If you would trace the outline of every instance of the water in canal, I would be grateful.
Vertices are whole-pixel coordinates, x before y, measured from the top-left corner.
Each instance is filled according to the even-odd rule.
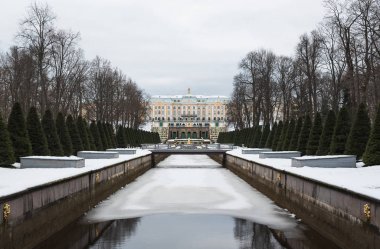
[[[73,223],[38,247],[41,248],[117,248],[140,249],[153,248],[160,249],[181,248],[185,249],[196,248],[214,249],[283,248],[316,248],[338,248],[307,227],[293,215],[277,206],[269,199],[229,171],[223,168],[217,163],[206,156],[200,155],[173,155],[161,162],[158,167],[151,170],[95,207],[79,221]]]

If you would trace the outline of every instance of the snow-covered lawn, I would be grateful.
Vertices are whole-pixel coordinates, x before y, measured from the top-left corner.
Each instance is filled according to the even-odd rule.
[[[136,217],[155,214],[172,213],[215,214],[219,214],[248,219],[277,229],[286,230],[296,226],[296,221],[292,219],[290,214],[273,204],[271,200],[253,188],[241,179],[226,169],[222,168],[205,155],[196,156],[192,155],[172,155],[160,163],[157,168],[152,169],[99,205],[88,214],[86,219],[93,222]],[[177,167],[185,164],[193,166],[197,165],[197,168],[185,168]]]
[[[259,158],[259,155],[252,155],[242,154],[240,148],[226,153],[228,154],[269,166],[276,169],[283,170],[308,178],[309,178],[345,189],[380,200],[380,166],[362,167],[362,163],[358,163],[356,168],[327,168],[305,167],[299,168],[291,167],[291,159],[263,159]]]
[[[118,158],[112,159],[85,159],[85,167],[81,168],[50,168],[46,169],[38,168],[16,169],[4,168],[0,168],[0,197],[12,194],[37,186],[53,182],[70,177],[102,168],[114,164],[149,154],[149,151],[137,150],[136,154],[126,155],[122,155]]]

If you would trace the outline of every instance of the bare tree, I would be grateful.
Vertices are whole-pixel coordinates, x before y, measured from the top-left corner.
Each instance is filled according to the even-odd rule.
[[[18,33],[17,36],[21,41],[25,49],[29,50],[36,64],[37,85],[41,89],[39,93],[39,104],[42,112],[44,112],[48,104],[48,97],[49,83],[47,73],[47,68],[49,64],[49,54],[50,48],[54,42],[55,33],[54,26],[55,17],[48,5],[38,5],[37,3],[33,3],[29,8],[27,17],[21,22],[21,29]]]

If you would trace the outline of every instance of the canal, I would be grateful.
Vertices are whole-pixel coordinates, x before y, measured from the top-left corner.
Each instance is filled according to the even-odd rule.
[[[176,248],[188,249],[193,248],[217,249],[274,248],[316,248],[338,248],[332,243],[311,229],[294,215],[276,205],[268,198],[253,188],[238,177],[205,155],[172,155],[167,158],[135,181],[121,189],[95,207],[77,221],[71,224],[36,248],[128,248],[132,249],[155,248],[159,249]]]

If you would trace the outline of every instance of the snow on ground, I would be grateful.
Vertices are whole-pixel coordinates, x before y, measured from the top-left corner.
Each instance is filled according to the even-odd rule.
[[[157,168],[152,169],[96,207],[87,215],[86,220],[93,222],[138,217],[155,214],[172,213],[213,214],[218,214],[247,219],[278,229],[285,230],[295,228],[296,222],[287,212],[274,205],[272,201],[246,183],[241,179],[226,169],[222,168],[209,168],[216,163],[204,155],[200,156],[188,155],[172,155],[160,163]],[[195,165],[194,161],[198,164],[197,168],[180,168],[179,164]]]
[[[12,194],[29,189],[30,188],[49,183],[70,177],[102,168],[114,164],[145,155],[150,154],[150,152],[137,149],[136,154],[126,155],[120,155],[119,158],[111,159],[85,159],[85,167],[81,168],[49,168],[45,169],[41,168],[28,168],[22,169],[0,168],[0,197],[6,196]]]
[[[299,168],[295,167],[291,167],[291,159],[260,159],[258,155],[241,154],[241,149],[237,149],[226,153],[228,154],[252,161],[269,166],[273,168],[296,174],[301,176],[319,181],[370,197],[375,198],[380,200],[380,166],[362,167],[364,163],[358,163],[356,168],[327,168],[305,167]]]
[[[189,156],[184,158],[183,156],[173,155],[174,156],[170,156],[163,161],[156,165],[159,167],[164,168],[168,167],[173,168],[173,167],[184,168],[189,168],[196,167],[194,168],[202,167],[206,167],[210,168],[221,167],[221,165],[215,161],[210,158],[203,155],[195,155]]]

